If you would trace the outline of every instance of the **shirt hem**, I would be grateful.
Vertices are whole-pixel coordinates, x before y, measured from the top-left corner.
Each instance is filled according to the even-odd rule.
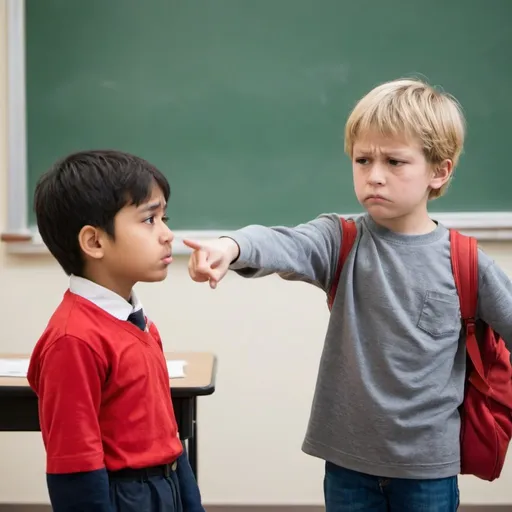
[[[105,468],[104,454],[102,453],[94,456],[75,458],[63,458],[47,459],[47,466],[46,470],[47,474],[63,474],[87,472],[94,471]]]
[[[458,475],[460,472],[460,461],[452,461],[444,463],[423,465],[388,465],[377,462],[369,461],[344,453],[332,447],[326,446],[313,440],[306,438],[303,443],[302,448],[303,452],[311,456],[322,459],[349,470],[380,477],[389,478],[420,479],[429,479],[446,478]]]

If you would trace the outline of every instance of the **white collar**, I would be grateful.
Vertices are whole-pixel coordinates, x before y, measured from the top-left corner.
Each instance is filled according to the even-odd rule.
[[[141,303],[133,291],[131,297],[131,303],[127,301],[119,295],[112,291],[87,279],[73,275],[70,276],[69,290],[73,293],[82,297],[88,300],[111,315],[120,320],[126,321],[131,313],[142,309]]]

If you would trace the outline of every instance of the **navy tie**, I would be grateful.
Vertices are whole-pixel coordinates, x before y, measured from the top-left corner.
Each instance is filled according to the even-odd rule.
[[[133,312],[129,315],[127,320],[139,328],[143,331],[145,331],[146,325],[144,314],[142,309]]]

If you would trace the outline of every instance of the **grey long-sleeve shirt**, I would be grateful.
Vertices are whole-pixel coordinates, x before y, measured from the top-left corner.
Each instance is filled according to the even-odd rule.
[[[460,472],[459,432],[460,424],[458,409],[463,399],[465,368],[465,347],[461,329],[459,302],[451,267],[449,231],[441,225],[426,235],[402,235],[383,228],[367,215],[357,218],[358,236],[353,249],[343,268],[326,335],[309,423],[303,446],[305,452],[349,469],[385,477],[418,478],[437,478],[455,475]],[[236,232],[232,237],[240,245],[240,257],[231,267],[244,277],[260,277],[278,272],[284,279],[309,282],[328,292],[337,265],[342,235],[337,215],[325,215],[294,228],[249,226]],[[512,282],[485,253],[479,250],[479,293],[478,316],[489,324],[505,339],[509,350],[512,346]]]

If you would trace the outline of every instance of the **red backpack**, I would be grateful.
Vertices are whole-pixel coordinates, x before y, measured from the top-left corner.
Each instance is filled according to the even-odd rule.
[[[512,438],[512,366],[509,352],[502,338],[485,323],[476,319],[478,292],[478,252],[476,239],[463,235],[450,229],[451,259],[454,278],[459,297],[462,321],[466,334],[467,366],[464,400],[460,408],[461,426],[460,440],[461,448],[461,474],[473,475],[484,480],[492,481],[500,476],[505,460],[508,447]],[[354,221],[341,218],[342,243],[335,277],[328,295],[328,305],[331,310],[334,301],[343,265],[348,257],[357,236],[357,227]]]

